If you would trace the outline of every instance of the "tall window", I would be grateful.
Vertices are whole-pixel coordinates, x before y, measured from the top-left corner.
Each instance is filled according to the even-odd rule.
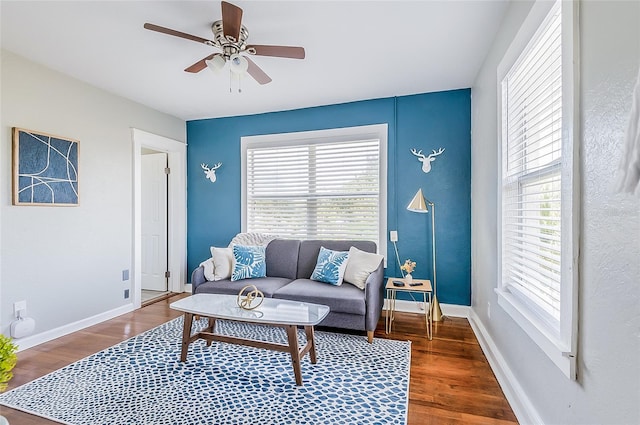
[[[386,234],[386,177],[386,125],[311,132],[249,137],[242,138],[243,158],[243,230],[251,232],[263,232],[296,239],[346,239],[375,241],[380,249],[381,235]]]
[[[504,75],[500,76],[502,130],[501,167],[501,281],[499,287],[499,301],[544,349],[557,364],[571,376],[575,375],[575,297],[573,293],[575,282],[573,239],[574,227],[573,212],[573,150],[572,69],[565,60],[568,37],[563,40],[563,31],[572,31],[562,20],[568,16],[571,24],[571,14],[563,14],[561,2],[555,2],[516,59],[503,69]],[[535,5],[532,14],[537,12]]]

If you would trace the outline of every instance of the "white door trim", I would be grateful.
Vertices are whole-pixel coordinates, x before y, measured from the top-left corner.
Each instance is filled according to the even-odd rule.
[[[132,302],[135,308],[139,308],[141,304],[141,184],[141,152],[143,147],[168,153],[168,163],[171,170],[168,183],[168,238],[169,248],[168,269],[171,275],[168,281],[168,290],[172,292],[183,292],[187,280],[186,271],[186,144],[181,142],[134,128],[132,128],[133,154],[133,203],[134,207],[133,234],[133,297]]]

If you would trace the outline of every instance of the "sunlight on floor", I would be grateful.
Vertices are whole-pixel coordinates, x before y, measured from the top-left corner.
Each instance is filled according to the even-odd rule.
[[[168,291],[159,291],[147,290],[143,289],[141,292],[141,304],[145,304],[157,298],[163,297],[169,293]]]

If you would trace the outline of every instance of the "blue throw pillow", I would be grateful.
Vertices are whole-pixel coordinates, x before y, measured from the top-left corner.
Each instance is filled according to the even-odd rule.
[[[331,250],[321,247],[320,250],[315,268],[310,279],[338,286],[342,284],[344,272],[346,268],[348,256],[349,252]]]
[[[254,278],[265,277],[266,275],[265,246],[252,246],[234,245],[233,248],[234,262],[234,266],[231,278],[232,281]]]

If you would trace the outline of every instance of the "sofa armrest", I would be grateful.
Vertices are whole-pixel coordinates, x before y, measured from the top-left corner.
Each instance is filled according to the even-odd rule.
[[[384,265],[382,260],[379,266],[375,271],[371,273],[367,279],[365,287],[365,304],[366,308],[365,327],[365,331],[374,331],[376,328],[382,311],[384,299],[383,289],[384,279]]]
[[[206,282],[206,279],[204,275],[204,267],[200,266],[199,267],[195,269],[192,273],[191,278],[192,290],[192,294],[196,294],[196,288],[201,284]]]

